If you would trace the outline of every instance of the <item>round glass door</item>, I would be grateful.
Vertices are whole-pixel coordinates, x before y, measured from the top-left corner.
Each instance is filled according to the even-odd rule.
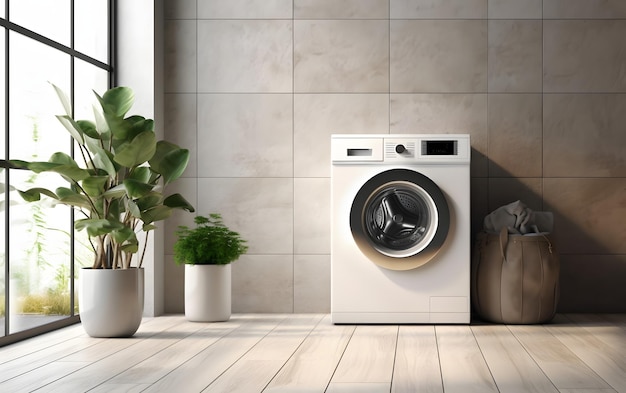
[[[415,268],[424,264],[431,260],[444,242],[449,228],[449,212],[445,197],[437,185],[427,177],[417,172],[403,169],[395,169],[378,174],[363,185],[356,196],[352,206],[350,221],[353,236],[359,248],[375,263],[386,268],[396,270],[406,270]]]

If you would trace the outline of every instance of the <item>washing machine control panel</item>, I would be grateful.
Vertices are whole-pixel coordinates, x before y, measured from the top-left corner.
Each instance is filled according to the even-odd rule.
[[[442,141],[436,140],[426,140],[422,142],[421,150],[423,155],[458,155],[458,140],[446,140]]]
[[[470,162],[470,140],[468,134],[430,134],[426,135],[410,134],[400,136],[378,135],[362,134],[364,135],[332,135],[331,158],[333,163],[337,164],[357,162],[363,163],[416,164],[428,163],[439,164],[446,163],[453,164]]]
[[[400,162],[404,162],[408,163],[417,162],[423,163],[427,162],[440,163],[447,162],[451,163],[462,162],[469,162],[470,154],[469,138],[465,135],[449,135],[443,134],[440,136],[416,137],[412,137],[404,139],[396,138],[384,138],[384,162],[396,163]]]

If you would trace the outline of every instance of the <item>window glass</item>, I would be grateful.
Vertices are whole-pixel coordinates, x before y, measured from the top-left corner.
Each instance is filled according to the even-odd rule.
[[[75,10],[74,14],[75,28],[75,49],[103,62],[107,62],[108,56],[108,37],[106,33],[108,28],[108,0],[75,0],[74,3]]]
[[[9,301],[10,334],[70,315],[69,277],[70,273],[71,225],[69,207],[54,205],[52,200],[45,198],[35,203],[25,203],[17,193],[11,192],[11,201],[9,245],[10,253]],[[69,86],[70,56],[16,33],[10,32],[9,120],[10,157],[31,161],[46,161],[55,151],[70,153],[71,138],[55,116],[63,113],[63,108],[51,84],[52,83],[67,91]],[[49,173],[38,174],[22,170],[12,170],[9,177],[9,183],[12,188],[23,190],[34,187],[44,187],[52,190],[68,184],[58,175]]]
[[[108,87],[108,72],[76,58],[75,63],[75,110],[75,116],[79,119],[94,120],[93,106],[98,104],[94,91],[102,96]]]
[[[11,194],[10,232],[9,236],[10,258],[9,296],[10,300],[10,334],[70,316],[70,233],[71,225],[68,208],[62,205],[54,206],[53,201],[47,198],[35,203],[26,203],[19,196]],[[16,171],[11,171],[10,184],[17,189],[27,189],[35,186],[53,188],[61,184],[59,176],[55,174],[35,174],[29,171]]]
[[[40,34],[69,47],[71,43],[71,0],[10,0],[9,20],[14,23]]]
[[[10,110],[9,136],[10,140],[10,158],[28,160],[47,160],[54,152],[63,151],[69,153],[70,137],[68,133],[55,116],[64,114],[63,107],[59,100],[51,83],[68,93],[70,84],[69,82],[70,56],[16,33],[10,32],[10,90],[9,94]],[[46,59],[44,63],[41,59]]]
[[[75,105],[74,113],[77,118],[93,120],[94,90],[102,95],[110,85],[109,44],[111,23],[109,11],[110,0],[0,0],[0,17],[14,23],[4,28],[0,27],[0,345],[13,341],[9,334],[23,332],[20,338],[34,333],[25,330],[72,316],[68,322],[77,320],[78,306],[75,281],[79,267],[93,264],[93,253],[86,232],[73,232],[73,214],[69,207],[55,204],[54,200],[44,197],[38,202],[26,203],[16,191],[36,187],[48,188],[52,191],[68,184],[60,175],[51,173],[38,173],[12,168],[7,160],[47,161],[55,151],[72,155],[72,138],[56,117],[66,113],[52,84],[58,86]],[[84,165],[79,154],[77,164]],[[49,330],[61,324],[46,326]]]

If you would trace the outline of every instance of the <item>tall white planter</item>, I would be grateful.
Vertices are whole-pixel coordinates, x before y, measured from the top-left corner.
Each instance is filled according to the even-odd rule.
[[[188,320],[196,322],[206,322],[227,321],[231,315],[231,264],[219,265],[199,265],[185,264],[185,315]]]
[[[144,301],[144,268],[118,269],[101,269],[81,268],[79,282],[79,311],[82,324],[87,334],[93,337],[129,337],[135,334],[142,320]]]

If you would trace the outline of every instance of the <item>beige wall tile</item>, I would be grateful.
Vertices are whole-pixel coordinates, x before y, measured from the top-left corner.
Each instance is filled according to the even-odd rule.
[[[626,92],[626,39],[626,20],[613,20],[609,21],[591,20],[545,20],[544,25],[544,92]]]
[[[529,20],[502,20],[500,21],[489,21],[489,69],[488,84],[489,92],[542,92],[542,22]]]
[[[198,199],[197,210],[199,214],[221,213],[226,225],[240,233],[242,237],[248,241],[249,253],[254,254],[293,254],[293,179],[289,178],[199,178],[198,183]]]
[[[292,19],[292,0],[265,0],[261,1],[255,0],[198,0],[197,11],[199,19]]]
[[[487,94],[392,94],[390,105],[390,133],[455,133],[470,134],[472,149],[472,176],[487,176],[487,160],[485,156],[487,152]]]
[[[166,19],[195,19],[196,17],[197,0],[165,0],[164,5],[164,11]]]
[[[294,183],[294,253],[299,254],[330,254],[330,180],[327,178],[295,178]]]
[[[197,68],[196,39],[196,21],[180,20],[165,21],[165,68],[164,72],[166,92],[196,92],[197,85],[196,72]]]
[[[619,281],[607,279],[605,287],[582,280],[592,269],[597,276],[623,274],[613,262],[626,255],[624,227],[618,219],[624,215],[624,180],[626,176],[624,94],[626,86],[626,2],[619,0],[233,0],[165,2],[165,90],[165,135],[199,152],[175,190],[190,191],[199,213],[222,212],[228,224],[250,241],[251,253],[239,268],[236,307],[241,311],[328,312],[329,262],[324,230],[324,187],[330,176],[330,133],[470,133],[472,140],[472,231],[480,230],[485,214],[519,198],[535,210],[553,210],[557,216],[556,231],[558,246],[570,260],[580,258],[566,267],[562,305],[566,311],[607,311],[613,297],[623,297]],[[182,312],[183,274],[167,265],[167,312]],[[181,223],[192,224],[193,214],[176,213],[165,224],[165,249],[170,260],[175,227]],[[597,262],[591,255],[600,253],[605,259]],[[207,97],[223,98],[214,105]],[[545,102],[538,111],[538,96]]]
[[[542,173],[542,96],[538,94],[489,94],[489,177],[540,177]]]
[[[603,179],[599,178],[545,178],[544,183],[544,201],[545,209],[555,213],[555,233],[561,253],[572,254],[626,254],[626,227],[624,223],[626,212],[626,178]]]
[[[354,134],[377,133],[384,134],[389,132],[389,94],[295,94],[294,99],[294,176],[299,177],[330,177],[330,134]]]
[[[232,312],[237,313],[255,312],[282,313],[293,313],[293,255],[262,255],[246,254],[241,256],[239,260],[233,263],[232,268]]]
[[[176,265],[174,262],[173,255],[165,255],[165,277],[166,277],[164,285],[164,309],[165,313],[184,313],[184,276],[185,270],[184,265]]]
[[[489,213],[502,206],[519,200],[523,202],[527,207],[535,211],[543,211],[543,187],[541,178],[489,178],[488,205],[488,213]]]
[[[483,20],[394,20],[391,24],[390,52],[391,56],[390,70],[391,84],[391,92],[437,93],[462,92],[487,92],[487,22]]]
[[[294,19],[387,19],[389,16],[389,0],[294,0]]]
[[[489,0],[489,19],[542,19],[542,0]]]
[[[292,92],[292,22],[283,20],[198,20],[198,91],[210,93],[215,92],[242,93],[259,92]]]
[[[388,92],[389,82],[389,22],[385,20],[298,20],[294,22],[294,92]]]
[[[484,217],[490,212],[488,207],[489,189],[489,178],[483,178],[471,177],[471,228],[472,242],[475,238],[475,235],[483,229],[483,225]]]
[[[194,227],[194,217],[197,215],[205,215],[210,212],[198,212],[197,189],[197,180],[193,178],[180,178],[166,187],[166,195],[179,193],[196,209],[196,213],[191,213],[184,210],[177,209],[173,211],[171,216],[158,226],[164,228],[164,248],[165,254],[173,254],[173,246],[177,238],[175,232],[179,225],[185,225],[190,227]]]
[[[623,282],[626,275],[626,255],[560,255],[561,264],[560,285],[561,296],[557,311],[562,313],[571,312],[582,313],[586,312],[601,313],[626,313],[626,287]]]
[[[626,134],[625,130],[626,120],[626,94],[551,94],[544,97],[544,165],[545,176],[552,177],[626,177]]]
[[[290,177],[293,173],[293,154],[292,137],[293,133],[292,96],[288,94],[199,94],[198,99],[198,161],[199,174],[205,177]]]
[[[597,18],[601,19],[606,18],[626,18],[626,3],[622,0],[543,0],[543,10],[544,18],[549,19],[592,19]]]
[[[330,255],[294,255],[294,312],[298,313],[323,312],[325,313],[330,312]]]
[[[164,129],[165,139],[180,146],[190,151],[190,158],[186,169],[182,177],[197,177],[197,137],[196,133],[197,127],[197,107],[196,103],[197,97],[195,94],[165,94],[165,124]]]
[[[488,0],[390,0],[391,14],[391,19],[483,19],[487,17]]]

